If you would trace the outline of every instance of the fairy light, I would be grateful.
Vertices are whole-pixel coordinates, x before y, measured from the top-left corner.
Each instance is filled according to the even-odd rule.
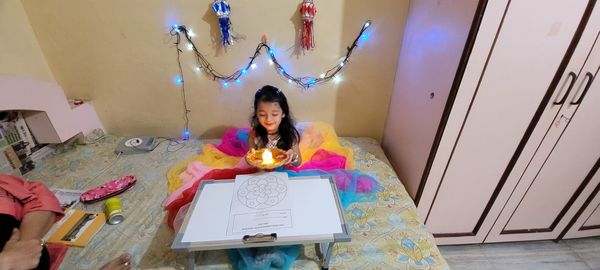
[[[338,84],[340,81],[341,83],[342,77],[339,75],[337,75],[333,77],[333,82],[336,84]]]
[[[224,86],[225,82],[236,81],[241,75],[246,75],[248,68],[255,69],[254,61],[265,47],[269,57],[269,65],[274,66],[282,78],[289,81],[290,80],[305,89],[320,83],[331,80],[346,64],[353,51],[358,45],[358,41],[368,38],[368,34],[364,32],[372,25],[371,21],[366,21],[351,46],[347,47],[346,55],[342,59],[337,65],[323,73],[319,73],[319,77],[305,76],[298,77],[290,75],[280,64],[275,55],[275,49],[268,45],[266,40],[261,41],[256,48],[254,55],[250,58],[250,62],[242,68],[229,75],[226,75],[216,71],[204,56],[198,51],[191,38],[190,32],[185,26],[174,24],[170,35],[177,36],[176,48],[179,49],[181,33],[188,43],[186,47],[194,52],[197,61],[201,68],[215,80],[221,80]]]

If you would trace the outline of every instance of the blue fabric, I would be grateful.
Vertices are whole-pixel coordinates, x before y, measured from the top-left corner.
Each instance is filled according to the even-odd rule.
[[[238,132],[237,130],[236,135],[239,140],[247,142],[248,140],[249,134],[249,130],[247,129],[238,129]]]
[[[264,247],[240,249],[233,249],[227,250],[227,254],[234,268],[238,270],[262,270],[266,269],[271,270],[283,270],[290,269],[292,265],[300,253],[302,245],[293,245],[291,246],[286,246]]]
[[[332,175],[335,181],[342,207],[345,209],[352,204],[358,202],[371,202],[377,200],[376,191],[382,191],[381,187],[374,178],[366,174],[361,173],[359,170],[335,170],[327,172],[320,170],[307,170],[296,172],[278,168],[277,171],[288,173],[289,177],[303,176]],[[365,189],[365,186],[371,187],[368,193]]]

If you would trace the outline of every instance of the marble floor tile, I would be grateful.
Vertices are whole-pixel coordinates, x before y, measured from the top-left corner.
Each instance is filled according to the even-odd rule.
[[[596,270],[600,270],[600,237],[591,237],[593,238],[570,239],[560,241],[571,247],[572,250],[592,269]]]
[[[558,242],[550,241],[538,241],[482,244],[472,245],[439,246],[439,248],[442,254],[452,269],[482,269],[505,270],[535,269],[552,270],[556,269],[583,270],[600,270],[600,237],[593,238],[575,239],[563,240]]]

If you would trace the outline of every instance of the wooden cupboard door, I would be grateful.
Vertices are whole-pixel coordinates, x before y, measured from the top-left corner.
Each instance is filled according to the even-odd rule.
[[[583,206],[575,215],[575,216],[568,225],[565,232],[563,230],[564,238],[575,238],[595,236],[600,235],[600,173],[597,171],[600,166],[600,158],[596,163],[594,170],[589,173],[595,176],[586,189],[594,188],[587,200],[585,201]]]
[[[442,178],[437,194],[425,223],[437,238],[477,235],[481,220],[485,217],[486,207],[505,169],[549,87],[573,38],[589,1],[543,1],[511,1],[481,77],[460,132]]]
[[[558,141],[553,144],[549,155],[536,155],[534,160],[542,160],[541,166],[533,166],[526,170],[518,186],[504,208],[485,242],[524,240],[551,239],[557,238],[591,193],[594,185],[592,177],[597,169],[597,162],[600,158],[600,144],[598,140],[600,136],[600,122],[597,117],[600,113],[600,81],[594,81],[600,68],[600,46],[596,43],[583,69],[584,76],[581,90],[568,99],[571,106],[565,109],[569,110],[574,108],[570,119],[561,119],[566,123],[566,127],[559,137]]]
[[[595,73],[600,63],[600,45],[597,45],[600,31],[600,9],[595,9],[591,14],[577,47],[564,72],[551,100],[547,104],[542,115],[505,182],[502,191],[497,195],[496,203],[492,206],[488,216],[482,227],[485,228],[496,222],[486,239],[487,242],[523,240],[528,239],[523,234],[536,233],[536,239],[552,238],[555,234],[545,234],[550,228],[531,228],[532,230],[526,232],[522,229],[515,229],[511,231],[504,228],[510,217],[507,213],[514,211],[527,191],[552,152],[579,105],[571,103],[580,97],[583,89],[589,82],[589,74]]]

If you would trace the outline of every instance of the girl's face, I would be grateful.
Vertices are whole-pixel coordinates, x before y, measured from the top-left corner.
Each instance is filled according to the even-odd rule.
[[[270,134],[277,133],[280,124],[283,117],[285,117],[281,108],[278,102],[259,102],[257,108],[257,115],[259,122]]]

